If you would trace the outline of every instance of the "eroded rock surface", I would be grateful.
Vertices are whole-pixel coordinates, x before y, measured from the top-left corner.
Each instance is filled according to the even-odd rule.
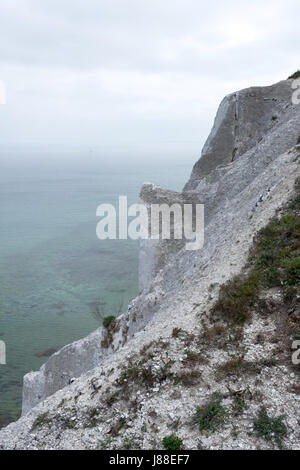
[[[210,286],[219,286],[239,272],[245,263],[255,232],[267,223],[277,210],[293,194],[295,181],[299,173],[299,149],[297,142],[300,132],[300,107],[292,104],[291,98],[292,94],[291,81],[284,81],[270,87],[252,88],[235,93],[225,98],[220,106],[212,132],[204,148],[201,159],[196,163],[190,179],[181,194],[148,184],[142,188],[141,198],[146,204],[157,203],[205,203],[205,243],[203,249],[195,252],[186,251],[182,241],[145,241],[141,243],[140,266],[140,284],[143,291],[129,306],[127,311],[108,329],[101,328],[87,337],[63,348],[52,356],[39,371],[28,374],[24,377],[23,401],[23,418],[0,432],[0,445],[4,448],[36,448],[41,439],[47,439],[47,448],[94,448],[99,435],[109,431],[105,423],[99,424],[99,428],[93,429],[93,438],[89,441],[88,432],[80,423],[73,429],[60,430],[63,434],[60,440],[54,442],[49,436],[56,426],[53,422],[48,430],[46,421],[42,432],[32,431],[32,425],[41,413],[51,413],[65,400],[80,405],[82,410],[87,410],[91,399],[91,380],[101,383],[102,374],[106,373],[105,384],[113,384],[114,373],[111,379],[108,370],[116,370],[133,353],[138,351],[151,341],[168,340],[174,328],[187,330],[192,333],[200,325],[196,314],[203,314],[216,298],[218,290],[211,292]],[[154,394],[151,403],[160,408],[162,415],[169,412],[165,395]],[[207,378],[198,390],[196,395],[207,394],[207,384],[214,383],[208,368],[205,373]],[[289,397],[291,414],[296,403]],[[175,359],[180,361],[180,351],[173,352]],[[149,408],[146,397],[140,407]],[[291,446],[299,445],[293,437]],[[134,421],[132,427],[139,425],[140,421]],[[266,383],[271,384],[271,378],[266,377]],[[212,444],[223,448],[221,442]],[[191,406],[195,405],[195,400],[191,398]],[[105,403],[99,412],[104,413]],[[162,424],[161,433],[166,432]]]

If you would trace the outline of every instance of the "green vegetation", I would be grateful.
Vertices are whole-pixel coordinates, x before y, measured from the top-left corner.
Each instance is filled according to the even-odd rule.
[[[103,325],[106,329],[107,328],[115,321],[115,317],[113,316],[108,316],[103,319]]]
[[[298,71],[294,73],[294,74],[287,78],[290,79],[296,79],[300,78],[300,72],[298,69]]]
[[[167,360],[160,368],[158,371],[154,371],[151,366],[145,366],[143,361],[139,361],[136,365],[131,365],[127,368],[124,369],[120,377],[117,381],[116,384],[124,389],[124,388],[128,388],[129,384],[133,384],[134,383],[143,386],[147,388],[152,387],[157,383],[163,382],[168,378],[172,378],[173,374],[169,371],[174,361]]]
[[[219,298],[213,308],[213,313],[222,313],[227,320],[231,320],[235,323],[243,323],[248,317],[249,309],[256,297],[258,292],[259,280],[257,273],[253,272],[246,276],[240,275],[236,276],[221,287]]]
[[[162,442],[164,449],[169,450],[178,450],[182,449],[183,441],[179,437],[174,434],[172,434],[163,438]]]
[[[295,285],[300,281],[300,217],[299,213],[300,201],[299,195],[294,200],[291,207],[295,210],[286,213],[279,218],[274,219],[264,228],[258,234],[255,245],[252,251],[252,259],[254,259],[254,269],[257,273],[261,282],[265,287],[288,286]]]
[[[218,300],[212,310],[212,312],[233,323],[243,323],[249,319],[251,308],[259,298],[259,294],[263,288],[280,287],[287,293],[289,286],[294,286],[298,284],[300,280],[300,194],[299,192],[292,202],[284,209],[284,213],[279,217],[274,217],[267,226],[260,230],[255,239],[253,247],[250,254],[247,272],[236,276],[221,287]],[[299,182],[297,179],[296,184],[297,191],[299,189]]]
[[[201,407],[197,407],[196,413],[192,416],[192,424],[198,425],[200,432],[207,431],[216,432],[219,427],[224,424],[227,413],[226,409],[221,405],[222,397],[217,391],[214,395],[212,400],[205,405]]]
[[[281,450],[282,448],[282,440],[287,434],[287,428],[283,421],[285,417],[282,415],[276,418],[270,418],[265,408],[261,408],[257,417],[254,421],[254,430],[258,437],[262,437],[268,441],[274,441]]]
[[[37,417],[34,421],[31,428],[31,431],[33,431],[38,427],[43,426],[41,425],[46,424],[50,422],[49,415],[49,414],[50,413],[46,412],[37,416]]]

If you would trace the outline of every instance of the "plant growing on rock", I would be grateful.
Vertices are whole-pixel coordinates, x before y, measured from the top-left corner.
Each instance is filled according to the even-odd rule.
[[[247,271],[236,276],[221,287],[218,300],[212,309],[212,313],[233,324],[242,324],[250,318],[252,309],[259,299],[259,295],[263,288],[279,287],[285,290],[300,283],[300,252],[299,248],[300,238],[300,205],[299,182],[297,178],[295,185],[298,194],[283,211],[282,217],[275,217],[262,229],[257,234],[249,257]]]
[[[163,438],[162,442],[164,449],[169,450],[178,450],[182,449],[183,442],[181,438],[180,438],[174,434],[172,434]]]
[[[264,407],[260,409],[257,417],[254,421],[254,431],[258,437],[262,437],[268,441],[274,441],[281,450],[283,446],[282,440],[287,434],[287,427],[283,421],[285,417],[284,415],[274,418],[269,417],[267,412]]]
[[[200,432],[206,431],[211,432],[216,432],[219,427],[224,424],[227,413],[226,409],[221,404],[222,400],[222,396],[217,392],[213,395],[213,399],[203,406],[201,407],[197,407],[196,412],[192,418],[192,424],[198,425]]]
[[[106,329],[107,328],[115,321],[115,316],[108,316],[103,319],[103,325]]]

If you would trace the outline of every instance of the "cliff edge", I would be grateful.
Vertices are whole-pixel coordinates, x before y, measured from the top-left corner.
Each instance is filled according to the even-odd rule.
[[[299,370],[291,364],[291,328],[277,312],[286,311],[284,283],[261,287],[262,282],[259,276],[256,284],[233,290],[235,299],[244,299],[245,292],[255,292],[255,303],[242,305],[239,320],[228,318],[228,311],[234,313],[240,303],[224,297],[227,283],[242,273],[246,279],[251,265],[249,257],[257,233],[283,212],[283,218],[291,212],[297,221],[298,206],[288,209],[297,196],[299,171],[300,107],[292,103],[291,79],[269,87],[251,88],[229,95],[220,105],[212,131],[185,187],[181,194],[146,183],[140,192],[143,203],[200,203],[205,205],[205,243],[201,250],[188,252],[180,241],[141,241],[140,276],[141,294],[128,306],[128,310],[107,328],[103,328],[55,353],[39,371],[24,376],[23,401],[23,417],[0,432],[0,448],[34,449],[39,448],[160,448],[164,436],[171,434],[170,429],[179,434],[187,448],[270,448],[274,445],[299,449],[300,439],[297,415],[299,392]],[[258,430],[263,415],[270,425],[277,419],[283,424],[278,439],[263,439]],[[299,312],[297,274],[293,286],[289,317],[297,324]],[[215,424],[211,429],[204,419],[207,405],[216,409]],[[285,342],[279,346],[274,339],[282,321],[286,330]]]

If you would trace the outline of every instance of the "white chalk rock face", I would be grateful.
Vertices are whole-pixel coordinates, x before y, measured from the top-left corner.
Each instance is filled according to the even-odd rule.
[[[254,87],[234,93],[224,98],[217,113],[213,128],[204,146],[201,157],[194,167],[191,176],[182,193],[177,193],[149,184],[144,184],[140,195],[142,202],[148,206],[152,204],[200,204],[205,204],[205,223],[207,224],[227,199],[234,196],[253,180],[257,174],[279,155],[291,148],[297,142],[298,132],[297,122],[299,118],[299,108],[292,105],[292,97],[293,91],[290,79],[268,87]],[[139,273],[140,289],[146,289],[157,274],[176,252],[183,248],[186,242],[145,240],[141,242]],[[254,160],[247,166],[244,159],[242,165],[237,165],[237,161],[243,156]],[[229,178],[224,176],[231,170]],[[243,174],[238,173],[244,169]]]
[[[139,268],[140,295],[129,305],[128,310],[118,319],[110,338],[105,328],[100,328],[85,338],[67,346],[57,352],[36,372],[31,372],[24,377],[23,398],[23,415],[39,403],[63,388],[68,387],[71,379],[80,377],[103,364],[132,339],[143,331],[145,327],[154,324],[159,315],[164,315],[177,309],[182,299],[188,294],[192,300],[194,290],[206,289],[201,283],[213,279],[215,264],[220,261],[220,257],[230,264],[230,252],[233,238],[240,232],[248,230],[249,215],[265,209],[258,205],[269,197],[273,197],[284,178],[288,181],[299,172],[298,153],[293,151],[300,133],[300,106],[292,104],[292,82],[288,80],[269,87],[251,88],[230,95],[223,100],[218,111],[212,131],[204,147],[201,158],[195,165],[190,178],[182,192],[170,191],[148,183],[143,186],[140,196],[142,202],[148,207],[152,204],[201,204],[205,204],[205,242],[202,249],[194,252],[185,250],[186,240],[142,240],[140,249]],[[230,275],[230,269],[224,268],[223,278]],[[282,194],[279,203],[285,199]],[[268,217],[274,214],[269,210]]]

